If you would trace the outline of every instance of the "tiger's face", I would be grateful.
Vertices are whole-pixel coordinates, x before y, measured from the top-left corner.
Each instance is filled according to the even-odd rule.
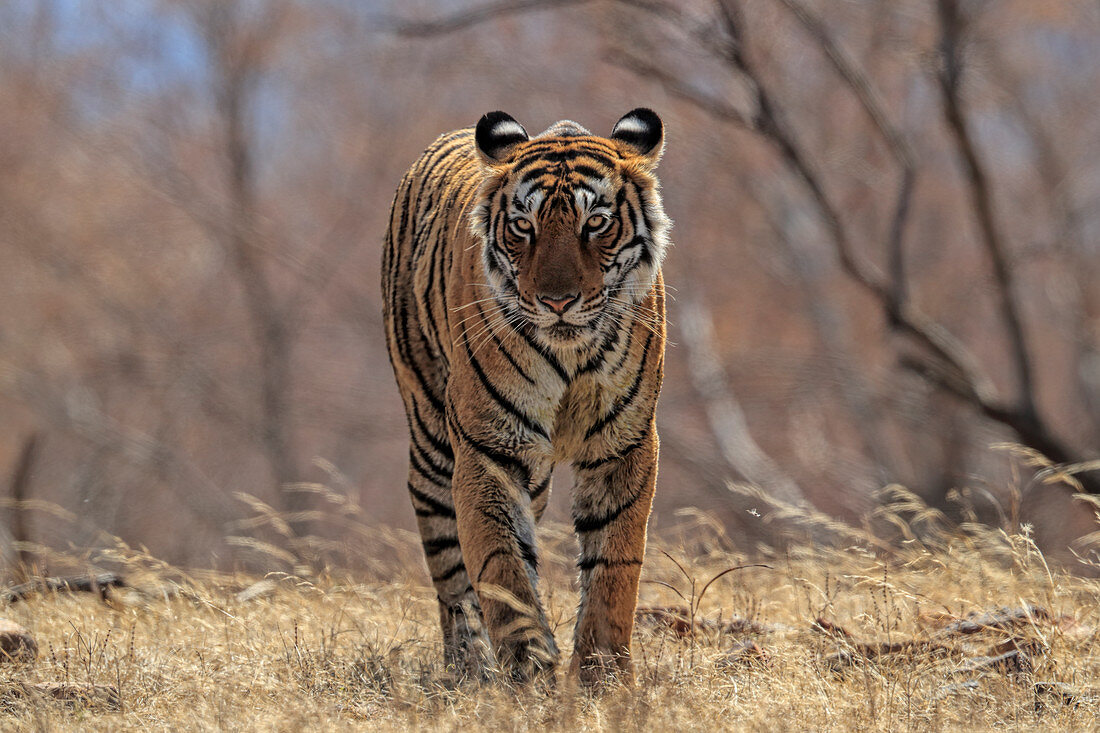
[[[667,247],[670,223],[663,211],[654,172],[663,148],[663,126],[658,116],[648,109],[636,109],[619,120],[608,139],[594,136],[576,124],[564,120],[533,139],[516,120],[499,111],[483,116],[476,129],[476,146],[488,174],[472,219],[472,230],[483,242],[483,263],[488,287],[512,324],[528,323],[549,344],[559,346],[580,345],[596,337],[649,293]]]

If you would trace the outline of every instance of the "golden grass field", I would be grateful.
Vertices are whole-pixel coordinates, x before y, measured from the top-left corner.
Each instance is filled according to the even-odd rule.
[[[358,572],[277,572],[265,576],[185,572],[123,545],[85,558],[124,574],[129,587],[111,589],[105,600],[91,593],[40,593],[0,609],[0,615],[28,628],[40,644],[37,663],[1,663],[0,729],[8,730],[165,729],[180,730],[426,729],[431,730],[823,730],[1098,729],[1100,673],[1100,582],[1049,567],[1023,532],[1015,534],[974,524],[952,524],[897,489],[890,512],[880,512],[878,526],[893,527],[892,545],[872,533],[819,518],[801,517],[820,541],[744,555],[707,517],[685,514],[679,531],[651,538],[634,647],[637,682],[592,696],[576,690],[561,671],[555,691],[509,690],[495,685],[448,687],[442,670],[436,602],[411,535],[362,529],[362,553],[384,546],[394,559]],[[571,571],[572,537],[562,525],[542,528],[543,595],[565,655],[577,596]],[[274,542],[254,547],[274,563],[296,555]],[[752,563],[766,564],[730,571],[702,590],[721,571]],[[71,699],[53,699],[60,684]],[[280,524],[257,503],[260,517]]]

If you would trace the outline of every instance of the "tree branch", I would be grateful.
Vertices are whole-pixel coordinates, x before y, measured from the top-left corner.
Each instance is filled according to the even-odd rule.
[[[990,259],[997,284],[1001,311],[1009,336],[1019,383],[1019,413],[1030,421],[1038,421],[1031,363],[1018,304],[1016,300],[1014,276],[997,223],[989,178],[967,127],[960,90],[963,67],[961,52],[966,23],[956,0],[939,0],[941,70],[938,76],[944,104],[944,114],[966,174],[971,200],[981,233],[981,238]]]
[[[1059,463],[1079,463],[1080,457],[1054,435],[1038,415],[1034,403],[1030,365],[1012,289],[1012,279],[992,213],[992,201],[986,177],[966,129],[957,95],[959,65],[957,56],[959,23],[957,15],[948,16],[943,24],[954,29],[945,31],[945,56],[953,59],[943,77],[945,96],[955,95],[955,130],[970,172],[973,191],[987,247],[995,263],[996,276],[1002,287],[1002,307],[1012,337],[1024,398],[1019,408],[1002,403],[965,346],[940,325],[907,304],[869,263],[865,263],[856,256],[838,210],[832,203],[819,176],[802,150],[793,131],[784,121],[781,112],[746,53],[745,26],[732,0],[715,0],[729,41],[723,55],[729,65],[753,84],[758,108],[752,127],[773,145],[789,168],[801,179],[814,201],[836,247],[842,269],[882,304],[894,328],[911,336],[929,351],[933,362],[924,361],[920,374],[937,375],[929,381],[972,404],[986,417],[1014,430],[1021,440]],[[1082,476],[1081,482],[1088,493],[1100,493],[1100,480]],[[896,229],[908,206],[908,194],[903,193],[893,222]],[[956,10],[953,0],[941,0],[941,11],[945,5]]]
[[[967,128],[959,94],[961,67],[959,48],[964,23],[955,0],[939,0],[942,34],[940,47],[945,65],[939,77],[945,100],[945,115],[965,165],[984,244],[989,253],[1000,289],[1002,315],[1008,328],[1020,384],[1021,397],[1018,407],[1004,404],[968,349],[942,326],[908,303],[902,243],[917,176],[913,152],[898,128],[892,124],[870,81],[828,34],[826,27],[800,0],[780,0],[812,38],[861,105],[887,145],[901,171],[887,239],[888,276],[857,254],[838,207],[833,203],[819,174],[746,52],[745,26],[734,0],[714,0],[726,42],[717,42],[711,26],[689,27],[680,10],[661,0],[612,0],[672,22],[725,63],[751,85],[757,111],[751,116],[694,86],[655,63],[622,51],[611,52],[606,60],[659,83],[666,91],[720,120],[757,133],[767,141],[807,190],[835,247],[843,272],[880,303],[892,328],[916,341],[928,353],[919,360],[903,356],[904,365],[916,370],[931,383],[976,407],[982,415],[1015,431],[1021,440],[1059,462],[1077,462],[1073,452],[1052,434],[1036,411],[1031,364],[1014,291],[1013,277],[996,223],[988,179]],[[506,15],[583,3],[587,0],[511,0],[489,4],[434,22],[399,22],[394,28],[407,35],[429,35],[462,29]],[[1089,493],[1100,493],[1100,481],[1081,480]]]
[[[625,51],[614,49],[605,55],[604,60],[637,74],[641,78],[657,81],[668,93],[693,105],[715,118],[734,125],[748,131],[756,131],[754,121],[739,110],[722,99],[713,96],[683,81],[664,68]]]
[[[15,553],[15,566],[17,575],[25,576],[30,572],[31,566],[29,553],[26,548],[29,541],[29,531],[25,507],[31,475],[38,453],[40,441],[37,433],[32,433],[25,438],[11,478],[10,487],[11,508],[10,513],[10,533],[13,544],[17,549]]]
[[[500,0],[464,10],[433,20],[410,20],[389,18],[382,21],[382,25],[393,32],[406,36],[426,37],[454,32],[507,16],[589,3],[593,0]]]
[[[729,381],[723,370],[713,346],[714,338],[713,325],[706,311],[696,299],[685,299],[681,304],[681,332],[688,351],[688,364],[693,386],[701,398],[711,434],[728,466],[749,482],[763,489],[773,496],[787,503],[800,504],[807,501],[801,489],[760,447],[752,437],[743,410],[728,385]]]
[[[917,174],[911,145],[898,127],[893,124],[886,112],[881,98],[866,75],[848,56],[830,35],[823,21],[809,10],[801,0],[779,0],[795,17],[806,32],[810,35],[858,101],[886,144],[901,172],[887,244],[890,290],[893,300],[890,306],[890,313],[900,313],[904,306],[907,296],[903,250],[903,239]]]

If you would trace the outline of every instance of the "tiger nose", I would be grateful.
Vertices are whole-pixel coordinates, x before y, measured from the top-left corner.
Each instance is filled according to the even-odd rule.
[[[548,307],[554,312],[560,315],[564,313],[567,309],[578,301],[580,296],[577,294],[572,294],[560,297],[555,297],[544,295],[537,296],[539,301]]]

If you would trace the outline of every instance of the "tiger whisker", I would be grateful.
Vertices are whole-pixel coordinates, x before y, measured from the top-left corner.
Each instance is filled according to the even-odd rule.
[[[478,328],[464,331],[469,340],[478,339],[487,332],[492,331],[497,325],[511,316],[507,313],[502,311],[495,314]]]
[[[450,309],[453,312],[457,312],[478,304],[491,301],[496,301],[497,297],[495,295],[489,297],[475,300],[468,303],[464,305],[454,307]]]
[[[504,318],[502,323],[499,319],[493,324],[496,326],[510,327],[515,323],[522,319],[522,314],[511,314]],[[493,335],[495,335],[495,330],[487,334],[479,341],[477,345],[472,348],[471,358],[477,354],[485,345],[491,341]]]
[[[480,308],[478,312],[467,316],[454,325],[461,325],[474,318],[487,315],[494,314],[504,311],[505,309],[503,305],[497,304],[492,308],[485,310]]]

